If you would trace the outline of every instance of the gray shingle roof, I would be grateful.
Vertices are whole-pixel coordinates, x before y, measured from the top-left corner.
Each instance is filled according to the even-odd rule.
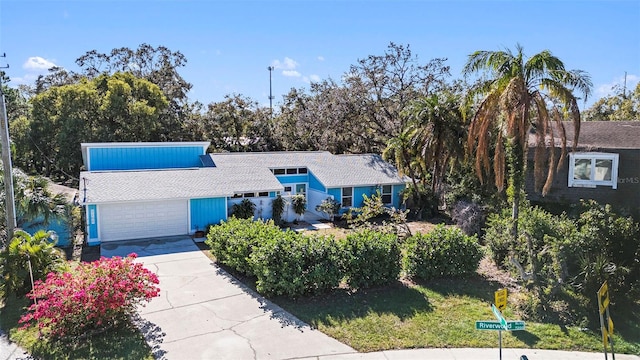
[[[81,172],[80,177],[80,201],[88,203],[117,202],[131,201],[200,198],[230,196],[238,192],[282,191],[283,187],[267,168],[260,168],[252,169],[244,167],[233,168],[211,168],[172,170],[93,172]],[[85,197],[85,182],[86,184],[86,200]]]
[[[580,130],[577,148],[581,150],[614,149],[640,149],[640,121],[584,121],[580,123]],[[567,145],[568,149],[573,146],[574,128],[572,122],[563,122],[566,131]],[[559,129],[554,123],[555,145],[560,147],[561,143],[559,135]],[[529,141],[529,146],[535,146],[535,138],[533,134],[530,134]]]
[[[358,186],[389,184],[402,184],[406,181],[399,176],[395,167],[385,161],[378,155],[371,154],[351,155],[334,155],[328,152],[266,152],[262,153],[215,153],[210,155],[218,168],[236,168],[247,167],[255,169],[261,168],[296,167],[307,167],[319,181],[327,187]]]

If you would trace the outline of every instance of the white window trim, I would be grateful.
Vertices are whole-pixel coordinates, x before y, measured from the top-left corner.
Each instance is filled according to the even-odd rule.
[[[582,153],[569,153],[569,163],[568,186],[571,187],[587,187],[594,188],[597,186],[610,186],[614,189],[617,189],[619,154],[613,153],[584,152]],[[595,175],[595,171],[591,171],[591,180],[586,180],[574,179],[574,169],[575,161],[580,159],[587,159],[591,160],[591,165],[592,169],[595,169],[595,164],[596,160],[611,160],[612,162],[611,180],[604,181],[602,180],[598,181],[594,179]]]
[[[350,187],[348,186],[346,187],[342,187],[340,188],[341,192],[341,207],[347,208],[355,206],[354,205],[354,201],[353,203],[354,195],[354,187]],[[347,188],[351,188],[351,195],[349,196],[345,196],[344,193],[344,189]],[[351,200],[351,205],[349,206],[345,206],[344,203],[344,199],[346,198],[350,198]]]
[[[380,193],[382,198],[385,195],[389,195],[390,201],[391,202],[385,203],[383,202],[384,205],[392,205],[393,203],[393,185],[388,184],[386,185],[380,185]],[[385,193],[384,191],[384,187],[387,186],[389,187],[389,192]]]

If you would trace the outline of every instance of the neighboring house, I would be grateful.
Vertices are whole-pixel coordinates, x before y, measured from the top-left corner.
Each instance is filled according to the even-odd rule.
[[[533,172],[529,171],[527,181],[527,194],[531,201],[538,202],[551,202],[567,204],[578,203],[580,199],[592,199],[604,204],[610,204],[618,210],[631,214],[640,219],[640,121],[590,121],[581,123],[577,151],[571,153],[573,134],[573,125],[569,123],[565,124],[568,142],[567,146],[569,153],[562,167],[555,176],[550,192],[544,198],[533,190]],[[529,150],[529,163],[532,164],[533,149]],[[559,156],[560,151],[557,147],[560,141],[556,138],[556,152]]]
[[[86,209],[87,241],[91,246],[103,242],[162,236],[191,234],[228,218],[232,205],[248,198],[256,204],[255,218],[271,219],[271,202],[278,195],[289,196],[302,193],[307,199],[307,211],[314,214],[316,205],[331,196],[346,208],[362,206],[363,195],[373,195],[379,190],[386,205],[400,207],[400,192],[406,184],[394,167],[376,155],[333,155],[327,152],[282,152],[205,154],[210,142],[168,142],[164,143],[82,143],[83,159],[86,171],[81,173],[79,199]],[[295,217],[291,208],[285,210],[285,220],[290,221]]]

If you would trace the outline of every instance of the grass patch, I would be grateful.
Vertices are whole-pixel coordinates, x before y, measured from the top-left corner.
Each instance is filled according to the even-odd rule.
[[[273,299],[281,306],[312,326],[359,351],[366,352],[394,349],[419,348],[474,347],[480,348],[497,347],[497,331],[475,331],[475,320],[495,320],[490,308],[494,291],[498,288],[498,284],[478,276],[466,279],[434,281],[416,284],[396,283],[385,287],[352,293],[341,291],[318,297],[299,299],[295,301],[284,299]],[[598,352],[602,350],[601,336],[598,328],[567,327],[549,323],[545,324],[526,321],[526,331],[503,332],[503,347],[551,349]],[[616,321],[615,348],[618,353],[640,354],[640,303],[636,302],[625,309],[612,307],[612,318]],[[507,320],[518,319],[508,307],[504,313]],[[592,313],[597,317],[597,309]]]
[[[0,324],[11,340],[15,342],[36,358],[59,359],[154,359],[151,350],[145,341],[141,333],[132,325],[109,330],[84,339],[80,339],[72,343],[65,343],[54,341],[46,341],[39,338],[36,326],[32,326],[26,329],[20,329],[19,319],[28,305],[28,299],[9,298],[0,308]]]

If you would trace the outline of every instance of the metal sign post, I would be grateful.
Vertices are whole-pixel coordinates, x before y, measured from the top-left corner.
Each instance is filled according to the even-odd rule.
[[[597,291],[600,322],[603,341],[605,360],[607,360],[607,345],[611,343],[611,351],[612,359],[615,360],[615,355],[612,335],[614,330],[614,325],[609,312],[609,307],[610,301],[609,296],[608,285],[605,280],[598,292]]]

